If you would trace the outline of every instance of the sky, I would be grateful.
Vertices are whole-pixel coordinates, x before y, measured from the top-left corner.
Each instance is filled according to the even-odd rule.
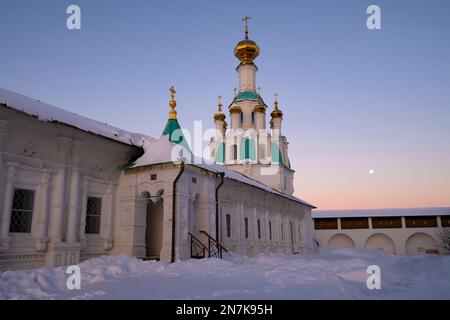
[[[101,0],[89,1],[42,0],[38,1],[0,0],[0,86],[82,115],[131,131],[159,137],[167,120],[170,85],[175,85],[178,116],[181,126],[192,131],[195,121],[202,121],[204,130],[213,126],[212,117],[217,108],[217,96],[222,95],[226,106],[230,103],[238,80],[236,70],[239,61],[233,56],[234,45],[243,38],[242,16],[249,15],[250,38],[258,43],[261,53],[255,62],[258,66],[257,83],[267,104],[273,106],[273,93],[279,93],[279,106],[284,115],[282,132],[288,137],[291,164],[295,172],[295,194],[322,209],[388,208],[450,206],[450,18],[450,0],[409,0],[383,1],[379,0],[229,1],[192,0],[188,1]],[[369,30],[366,25],[367,6],[377,4],[381,10],[381,30]],[[68,30],[66,8],[73,3],[81,8],[81,30]]]

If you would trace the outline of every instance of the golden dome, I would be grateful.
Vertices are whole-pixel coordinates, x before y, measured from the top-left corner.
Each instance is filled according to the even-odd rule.
[[[221,96],[219,96],[218,99],[218,110],[214,115],[214,120],[220,120],[224,121],[226,117],[222,110]]]
[[[254,59],[258,56],[260,52],[260,48],[258,46],[254,41],[247,39],[240,41],[236,46],[234,50],[234,55],[240,60],[242,64],[245,64],[252,63]]]
[[[242,21],[245,21],[245,39],[239,42],[236,46],[234,50],[234,55],[240,60],[242,64],[247,64],[252,63],[255,58],[260,54],[260,50],[255,41],[249,40],[248,35],[248,20],[252,18],[247,16],[242,19]]]
[[[169,112],[169,119],[177,119],[177,113],[175,109],[176,105],[177,105],[175,99],[175,94],[176,92],[174,86],[171,86],[170,90],[169,88],[171,99],[169,103],[169,105],[171,109]]]
[[[241,107],[237,105],[234,105],[229,108],[230,113],[241,113],[242,111]]]
[[[275,99],[274,104],[274,109],[271,113],[271,117],[274,118],[282,118],[283,116],[283,115],[282,111],[278,109],[278,98],[277,100],[278,94],[274,94]]]

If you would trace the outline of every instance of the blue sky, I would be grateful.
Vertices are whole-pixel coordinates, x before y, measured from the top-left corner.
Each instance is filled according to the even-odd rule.
[[[45,1],[0,0],[0,86],[128,130],[159,137],[167,119],[170,85],[176,86],[179,119],[182,126],[192,131],[194,120],[202,120],[206,126],[212,126],[212,115],[216,108],[218,95],[223,95],[225,104],[231,101],[237,78],[235,70],[238,62],[232,53],[235,44],[243,38],[242,16],[250,15],[250,37],[259,44],[262,53],[255,62],[258,66],[257,82],[267,103],[272,106],[274,91],[279,93],[280,107],[285,114],[283,129],[288,138],[292,165],[296,171],[296,194],[324,209],[391,207],[450,206],[450,18],[450,2],[444,0],[422,1],[365,1],[361,0],[329,1],[142,1],[135,0]],[[82,14],[82,30],[71,31],[66,28],[66,7],[71,4],[80,5]],[[382,30],[371,31],[366,28],[366,9],[369,4],[379,4],[382,15]]]

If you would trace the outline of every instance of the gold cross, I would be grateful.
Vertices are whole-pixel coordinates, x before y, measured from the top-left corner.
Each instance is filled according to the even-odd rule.
[[[248,20],[252,18],[250,16],[246,16],[240,21],[245,21],[245,39],[248,39]]]
[[[171,86],[169,90],[170,92],[171,99],[173,102],[175,95],[176,91],[174,87],[175,86]]]
[[[221,112],[222,110],[222,103],[221,102],[222,96],[218,96],[218,111]]]

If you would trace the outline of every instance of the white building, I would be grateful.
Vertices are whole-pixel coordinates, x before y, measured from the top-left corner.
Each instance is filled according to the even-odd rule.
[[[392,254],[447,254],[446,250],[441,245],[441,234],[444,228],[450,227],[450,208],[414,208],[410,209],[382,209],[360,210],[326,210],[313,212],[314,228],[314,237],[320,252],[339,248],[361,248],[380,249]]]
[[[247,157],[249,150],[243,152],[245,159],[238,163],[226,162],[227,167],[215,164],[172,161],[172,150],[179,147],[184,153],[190,149],[179,130],[173,89],[168,122],[160,139],[156,139],[140,134],[131,133],[63,110],[0,88],[0,270],[45,266],[70,265],[96,256],[121,254],[172,261],[193,257],[215,255],[222,248],[250,255],[272,252],[295,253],[309,252],[313,250],[311,204],[292,196],[292,183],[293,171],[289,167],[286,138],[281,138],[280,131],[270,134],[276,137],[266,149],[264,155],[272,154],[277,147],[275,161],[266,161],[264,166],[274,172],[272,177],[260,173],[261,162],[253,157]],[[240,67],[240,91],[230,109],[235,122],[234,108],[242,108],[244,124],[241,128],[254,126],[249,108],[255,109],[254,117],[258,128],[266,128],[262,100],[256,92],[253,78],[256,67],[243,58]],[[247,39],[238,44],[236,51],[246,59],[257,44]],[[276,106],[272,118],[272,129],[281,129],[282,114]],[[216,127],[225,120],[224,114],[216,114]]]

